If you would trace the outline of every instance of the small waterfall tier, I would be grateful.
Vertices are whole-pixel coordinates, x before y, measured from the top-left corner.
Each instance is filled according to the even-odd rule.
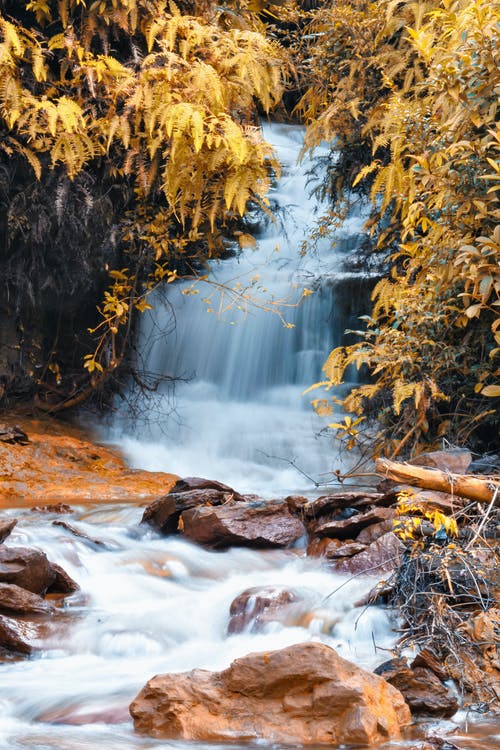
[[[276,494],[307,489],[315,481],[329,480],[332,469],[344,469],[334,438],[323,429],[325,423],[312,410],[309,397],[302,396],[303,390],[321,378],[321,368],[330,350],[343,341],[344,330],[354,325],[369,296],[370,277],[366,273],[345,271],[345,262],[362,245],[365,214],[355,207],[337,233],[334,250],[330,238],[307,253],[303,249],[318,215],[325,209],[312,194],[311,159],[298,160],[303,141],[303,128],[294,125],[264,124],[264,137],[274,146],[283,171],[270,196],[275,221],[265,218],[255,227],[256,246],[226,260],[210,263],[210,284],[201,282],[194,288],[187,282],[173,285],[153,298],[153,310],[141,320],[138,343],[138,369],[174,380],[160,385],[154,397],[146,398],[132,388],[126,401],[135,405],[133,422],[121,407],[112,427],[112,439],[120,444],[133,466],[151,470],[166,470],[183,475],[211,476],[246,491]],[[239,284],[244,296],[237,298],[231,291]]]

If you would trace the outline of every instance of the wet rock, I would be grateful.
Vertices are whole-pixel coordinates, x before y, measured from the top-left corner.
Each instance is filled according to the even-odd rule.
[[[304,535],[305,531],[303,524],[290,513],[286,504],[259,501],[230,503],[217,507],[200,507],[185,511],[181,515],[184,535],[192,541],[212,548],[226,548],[232,546],[247,546],[259,548],[285,547],[291,545]]]
[[[409,485],[396,485],[387,496],[395,504],[398,500],[398,496],[402,493],[409,495],[409,501],[413,504],[420,505],[423,509],[435,508],[449,514],[461,508],[468,502],[466,499],[444,492],[429,490],[418,489]]]
[[[361,509],[373,505],[377,505],[384,504],[384,494],[377,492],[344,492],[319,497],[300,505],[299,511],[304,520],[314,520],[319,519],[325,516],[331,516],[340,511],[347,508]]]
[[[335,518],[319,524],[314,527],[314,534],[320,537],[327,537],[341,539],[355,538],[363,529],[373,524],[392,519],[394,516],[395,512],[392,508],[376,507],[361,513],[357,513],[346,518]]]
[[[33,651],[32,647],[25,638],[23,631],[22,625],[14,620],[0,615],[0,649],[5,649],[6,651],[29,655]]]
[[[271,621],[281,621],[284,613],[290,604],[298,602],[301,598],[292,590],[268,586],[270,587],[255,587],[246,590],[233,600],[230,607],[230,618],[227,629],[228,635],[240,633],[247,629],[251,632],[259,632]]]
[[[0,610],[4,612],[15,612],[21,614],[49,614],[55,612],[54,608],[40,596],[24,589],[14,584],[0,583]]]
[[[456,474],[466,474],[472,461],[472,455],[467,449],[456,449],[434,451],[421,454],[409,462],[414,465],[437,468],[439,470]]]
[[[37,506],[30,508],[31,512],[46,513],[52,513],[63,514],[72,513],[73,509],[68,504],[60,502],[60,503]]]
[[[361,531],[356,538],[357,543],[368,545],[375,541],[385,534],[393,530],[393,517],[390,517],[385,520],[371,525]]]
[[[351,575],[365,573],[375,575],[386,573],[391,571],[398,567],[402,559],[402,555],[406,548],[394,533],[390,532],[385,534],[368,546],[361,552],[351,557],[332,560],[331,566],[335,572],[351,574]]]
[[[223,493],[228,493],[234,497],[234,499],[242,499],[242,496],[232,488],[218,481],[197,477],[186,477],[178,480],[172,488],[171,487],[170,493],[178,493],[196,490],[216,490]]]
[[[2,543],[10,534],[17,523],[17,519],[12,519],[10,520],[0,520],[0,543]]]
[[[425,667],[418,666],[414,668],[409,667],[406,659],[393,659],[377,667],[375,673],[381,675],[390,684],[397,688],[403,695],[413,714],[423,714],[445,718],[453,715],[458,710],[458,703],[457,699],[440,680],[433,671]]]
[[[28,548],[1,546],[0,551],[0,582],[13,584],[39,595],[44,595],[54,581],[55,575],[45,554],[39,550]]]
[[[57,520],[52,522],[53,526],[58,526],[66,530],[73,535],[81,539],[89,544],[93,548],[97,548],[104,549],[108,548],[106,544],[101,540],[93,538],[74,526],[66,522]]]
[[[344,660],[332,649],[321,643],[302,643],[278,651],[251,654],[233,662],[228,669],[218,673],[200,670],[179,674],[157,676],[150,680],[132,703],[130,710],[137,731],[159,738],[195,741],[223,741],[238,742],[261,739],[294,745],[322,743],[333,744],[370,744],[399,737],[401,727],[410,722],[410,712],[401,694],[384,680]]]
[[[214,488],[201,488],[196,489],[170,493],[146,507],[140,523],[146,523],[154,527],[163,534],[177,533],[180,516],[184,511],[204,505],[220,505],[234,500],[232,490],[226,491]]]
[[[429,669],[442,681],[446,680],[448,677],[447,672],[435,654],[428,648],[424,648],[413,660],[410,665],[412,669],[417,667],[421,667]]]
[[[308,556],[321,556],[329,558],[333,558],[350,557],[359,553],[366,549],[366,545],[353,540],[347,540],[331,539],[325,537],[313,539],[308,545],[307,552]]]
[[[53,581],[47,590],[47,594],[61,594],[66,595],[71,594],[80,589],[79,586],[62,567],[55,563],[50,562],[50,566],[54,577]]]
[[[307,505],[308,501],[306,497],[299,495],[291,495],[286,497],[284,501],[287,505],[291,513],[297,513],[301,512],[304,506]]]

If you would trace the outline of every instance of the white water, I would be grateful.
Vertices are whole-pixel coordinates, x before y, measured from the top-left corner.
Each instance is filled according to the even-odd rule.
[[[252,285],[252,295],[259,305],[286,299],[288,305],[281,309],[290,328],[284,326],[278,316],[254,305],[234,305],[219,316],[218,310],[225,307],[230,299],[207,284],[199,284],[197,296],[187,295],[189,283],[169,286],[166,299],[156,295],[153,313],[143,316],[139,338],[139,367],[149,372],[190,379],[176,386],[173,400],[171,388],[165,387],[148,403],[131,390],[129,399],[137,399],[136,408],[143,421],[131,422],[124,412],[116,416],[110,438],[123,449],[133,467],[151,470],[166,470],[182,475],[212,476],[243,491],[274,495],[312,488],[312,482],[291,465],[292,461],[314,481],[330,481],[334,469],[346,470],[345,460],[338,455],[338,443],[331,434],[319,434],[323,426],[336,416],[321,420],[311,409],[310,399],[325,395],[319,391],[305,398],[302,391],[321,378],[321,368],[330,350],[341,342],[345,326],[354,325],[362,307],[362,297],[368,298],[367,274],[352,275],[343,268],[344,258],[360,245],[364,218],[356,207],[337,235],[337,250],[331,250],[327,240],[312,253],[301,254],[302,246],[313,227],[316,214],[324,209],[310,194],[313,186],[308,184],[311,160],[297,163],[304,133],[300,126],[264,125],[264,136],[273,144],[282,166],[282,177],[270,196],[277,221],[257,230],[257,247],[231,259],[211,264],[211,280],[228,287]],[[315,291],[295,307],[304,289]]]
[[[224,668],[235,658],[254,651],[274,649],[316,638],[335,647],[342,656],[370,667],[386,659],[386,652],[374,649],[388,647],[393,639],[387,613],[381,610],[353,608],[353,604],[372,584],[371,580],[357,578],[345,585],[345,579],[322,570],[317,560],[305,558],[300,550],[259,552],[237,548],[224,553],[206,551],[177,537],[161,538],[138,524],[143,510],[134,507],[102,507],[91,510],[76,510],[68,520],[91,537],[103,540],[110,549],[102,552],[51,523],[56,516],[15,511],[20,522],[5,544],[15,546],[34,545],[44,550],[50,559],[62,565],[79,583],[82,591],[66,599],[60,615],[50,619],[45,633],[38,639],[39,655],[23,661],[4,663],[0,668],[0,747],[86,750],[154,747],[183,749],[184,743],[158,743],[136,736],[127,717],[128,704],[150,677],[160,672],[188,670],[197,667],[216,669]],[[263,585],[285,586],[297,592],[301,602],[288,624],[271,624],[265,634],[244,633],[226,637],[230,603],[246,588]]]

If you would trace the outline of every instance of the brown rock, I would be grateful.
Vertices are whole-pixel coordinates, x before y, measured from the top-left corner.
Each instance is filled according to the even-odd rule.
[[[72,507],[65,503],[59,502],[59,503],[37,506],[30,508],[31,512],[46,513],[54,513],[61,514],[72,513]]]
[[[290,513],[286,504],[282,503],[260,502],[237,502],[218,507],[200,507],[182,512],[182,518],[184,535],[191,540],[200,544],[216,548],[225,548],[231,546],[250,546],[256,548],[284,547],[293,544],[306,532],[300,521]]]
[[[379,666],[374,673],[381,675],[402,693],[413,714],[422,714],[442,717],[444,718],[452,716],[458,710],[458,702],[456,697],[446,688],[433,671],[427,668],[421,667],[409,668],[406,659],[393,659]]]
[[[45,554],[39,550],[28,548],[1,546],[0,551],[0,582],[15,584],[36,594],[44,595],[54,581],[55,575]]]
[[[213,488],[202,488],[177,492],[173,492],[147,506],[140,523],[148,523],[164,534],[174,533],[178,531],[179,518],[184,511],[204,505],[220,505],[228,502],[233,499],[232,491],[225,491]]]
[[[178,479],[174,486],[171,488],[170,493],[174,493],[190,492],[194,490],[216,490],[223,493],[227,493],[231,495],[236,499],[240,499],[243,497],[232,488],[218,481],[197,477],[187,477]]]
[[[55,612],[53,607],[41,597],[22,588],[14,584],[0,583],[0,611],[15,612],[22,614],[46,614]]]
[[[389,572],[397,568],[401,561],[402,555],[405,550],[405,546],[394,533],[388,532],[375,541],[358,554],[348,558],[337,559],[331,562],[335,572],[353,574],[369,573],[373,575],[381,574]]]
[[[304,519],[317,519],[327,515],[331,515],[341,510],[348,508],[361,508],[373,505],[378,505],[383,501],[384,497],[382,493],[374,492],[344,492],[321,496],[301,505],[300,511]]]
[[[433,652],[428,648],[424,648],[414,659],[411,663],[411,668],[421,667],[429,669],[442,681],[446,680],[448,677],[446,670]]]
[[[137,731],[159,738],[201,741],[224,741],[239,742],[260,739],[297,746],[303,744],[369,744],[400,737],[400,727],[410,723],[410,713],[400,693],[382,679],[344,660],[326,645],[318,643],[303,643],[274,652],[251,654],[233,662],[229,668],[218,674],[199,669],[188,673],[157,676],[150,680],[132,703],[130,710]]]
[[[2,543],[10,534],[17,523],[17,519],[13,519],[9,520],[0,520],[0,543]]]
[[[230,607],[230,618],[227,631],[229,635],[236,634],[248,629],[252,632],[258,632],[264,628],[267,623],[274,621],[281,621],[284,612],[289,605],[299,601],[299,597],[293,590],[270,587],[255,587],[246,590],[233,600]]]
[[[361,531],[356,538],[356,542],[368,545],[375,541],[385,534],[393,530],[393,517],[390,517],[385,520],[371,525]]]
[[[25,638],[22,624],[12,619],[0,615],[0,649],[5,649],[6,651],[29,655],[32,651],[32,647]]]
[[[88,543],[90,547],[97,548],[107,548],[107,545],[101,540],[91,537],[82,531],[71,524],[64,521],[57,520],[52,522],[53,525],[60,527],[66,530],[74,536],[79,538]]]
[[[315,537],[310,540],[307,549],[307,555],[315,557],[336,557],[335,553],[338,548],[342,546],[343,542],[337,539],[332,539],[325,537],[321,538]]]
[[[50,565],[54,578],[52,583],[46,592],[49,594],[61,594],[65,595],[73,593],[79,589],[79,586],[62,567],[55,563],[50,563]]]
[[[336,520],[335,518],[315,526],[314,532],[317,536],[344,539],[353,538],[365,528],[373,524],[388,520],[394,517],[395,512],[392,508],[376,507],[363,512],[355,514],[347,518]]]
[[[396,504],[399,493],[406,493],[410,496],[409,500],[412,504],[416,504],[426,509],[430,507],[436,508],[448,514],[463,507],[468,501],[464,498],[435,490],[425,490],[407,485],[396,485],[386,497]]]
[[[291,513],[300,513],[305,505],[307,505],[308,501],[306,497],[298,495],[291,495],[286,497],[284,501],[287,505]]]
[[[458,448],[456,449],[434,451],[420,454],[418,457],[412,459],[409,463],[420,466],[432,467],[455,474],[466,474],[472,460],[471,454],[468,450]]]

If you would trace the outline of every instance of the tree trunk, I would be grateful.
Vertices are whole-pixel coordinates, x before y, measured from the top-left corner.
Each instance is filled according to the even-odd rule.
[[[394,481],[419,487],[425,489],[441,491],[460,496],[483,503],[490,503],[496,496],[496,504],[500,504],[500,477],[486,477],[482,478],[472,475],[453,474],[434,469],[408,464],[397,463],[381,457],[376,462],[376,469],[378,473]]]

